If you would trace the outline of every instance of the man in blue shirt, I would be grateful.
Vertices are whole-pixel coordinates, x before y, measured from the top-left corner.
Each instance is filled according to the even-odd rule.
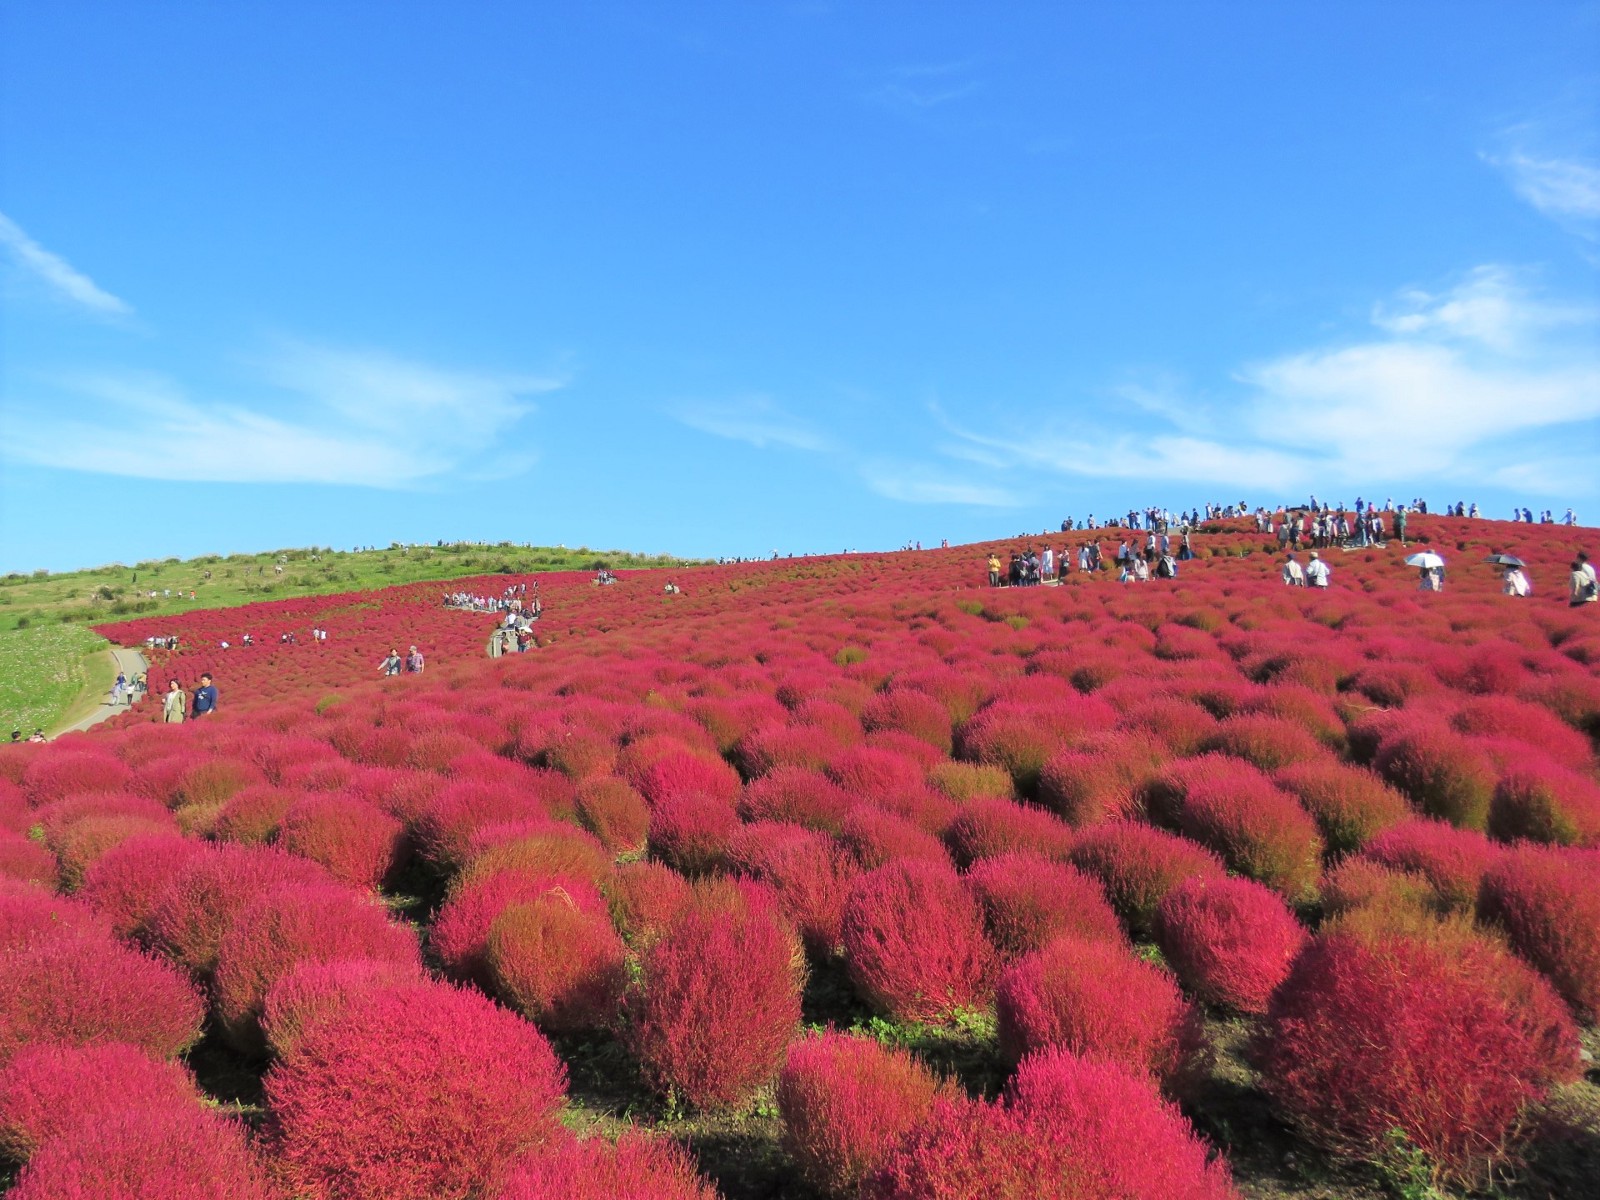
[[[200,678],[200,686],[194,690],[192,705],[192,717],[197,718],[215,711],[218,700],[218,691],[214,684],[210,673],[203,673]]]

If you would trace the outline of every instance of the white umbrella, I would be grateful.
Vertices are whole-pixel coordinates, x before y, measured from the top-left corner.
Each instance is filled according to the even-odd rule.
[[[1439,555],[1431,551],[1423,551],[1409,557],[1404,560],[1407,565],[1423,568],[1443,568],[1446,561]]]

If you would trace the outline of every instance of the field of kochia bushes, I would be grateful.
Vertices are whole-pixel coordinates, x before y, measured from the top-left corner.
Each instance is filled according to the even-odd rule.
[[[0,1147],[18,1200],[711,1198],[720,1186],[695,1140],[669,1136],[680,1114],[769,1113],[782,1163],[770,1194],[801,1197],[1193,1200],[1276,1193],[1234,1177],[1226,1126],[1209,1112],[1218,1029],[1242,1030],[1236,1084],[1268,1105],[1298,1159],[1370,1184],[1472,1190],[1515,1179],[1557,1140],[1600,1154],[1588,1053],[1600,1004],[1600,606],[1568,609],[1562,584],[1578,530],[1424,518],[1415,523],[1452,562],[1444,594],[1419,594],[1398,546],[1338,554],[1328,592],[1282,588],[1276,558],[1243,526],[1203,535],[1178,580],[1120,587],[1105,575],[1019,591],[981,587],[987,547],[676,571],[680,597],[647,573],[598,589],[579,576],[546,577],[539,650],[492,661],[483,652],[492,618],[442,610],[437,584],[104,626],[115,641],[178,633],[180,653],[156,653],[144,710],[46,746],[0,747]],[[643,1120],[596,1124],[568,1096],[572,1046],[624,1058]],[[959,1028],[995,1065],[986,1080],[938,1068],[890,1030]],[[153,722],[169,676],[191,686],[201,669],[217,674],[221,712],[177,727]],[[261,1078],[259,1104],[219,1105],[196,1062],[222,1058]],[[1482,557],[1496,549],[1533,563],[1534,599],[1506,599]],[[869,1019],[833,1025],[815,1015],[814,982],[828,976]],[[378,680],[377,659],[415,642],[429,655],[424,675]]]

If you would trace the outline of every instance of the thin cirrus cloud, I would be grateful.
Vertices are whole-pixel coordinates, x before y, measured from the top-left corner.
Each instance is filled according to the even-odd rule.
[[[286,344],[257,365],[259,382],[272,390],[272,401],[237,402],[197,397],[164,377],[132,373],[77,376],[50,381],[35,402],[16,406],[7,453],[19,461],[63,469],[151,479],[241,483],[331,484],[393,489],[420,486],[455,471],[492,477],[508,459],[527,452],[513,441],[515,426],[533,410],[530,397],[562,386],[558,379],[450,371],[376,352]]]
[[[1573,471],[1571,445],[1593,443],[1600,414],[1600,363],[1594,351],[1597,316],[1592,308],[1550,301],[1531,292],[1512,269],[1490,265],[1469,272],[1457,285],[1436,293],[1414,288],[1372,311],[1378,335],[1340,346],[1296,352],[1244,366],[1235,373],[1236,394],[1209,407],[1180,405],[1181,423],[1161,404],[1142,404],[1148,427],[1136,435],[1111,432],[1110,411],[1097,431],[1092,414],[1075,416],[1070,426],[1034,424],[1028,436],[970,430],[945,422],[949,432],[992,464],[1016,463],[1065,476],[1190,482],[1274,490],[1282,498],[1294,489],[1335,485],[1357,487],[1439,484],[1513,486],[1550,495],[1593,494],[1593,470]]]
[[[1600,220],[1600,165],[1573,157],[1545,156],[1517,150],[1501,156],[1485,155],[1486,161],[1504,171],[1517,194],[1542,213],[1552,217],[1592,221]]]
[[[781,447],[811,452],[826,452],[834,449],[833,441],[801,419],[787,412],[766,395],[753,395],[727,401],[703,402],[678,406],[673,415],[682,423],[701,432],[729,440],[740,441],[758,448]]]
[[[42,286],[50,296],[85,311],[101,316],[127,316],[133,311],[126,302],[102,288],[60,256],[46,249],[25,232],[15,221],[0,212],[0,248],[16,273],[36,286]]]

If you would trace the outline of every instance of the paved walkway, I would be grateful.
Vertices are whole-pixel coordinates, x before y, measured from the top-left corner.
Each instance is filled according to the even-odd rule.
[[[113,657],[116,668],[130,681],[140,673],[148,670],[148,661],[139,650],[112,646],[107,652]],[[109,692],[95,710],[73,724],[58,731],[54,736],[58,737],[65,733],[85,730],[127,710],[129,705],[114,706],[110,703]],[[148,696],[141,703],[147,704],[151,702]],[[158,697],[156,703],[161,703]]]

